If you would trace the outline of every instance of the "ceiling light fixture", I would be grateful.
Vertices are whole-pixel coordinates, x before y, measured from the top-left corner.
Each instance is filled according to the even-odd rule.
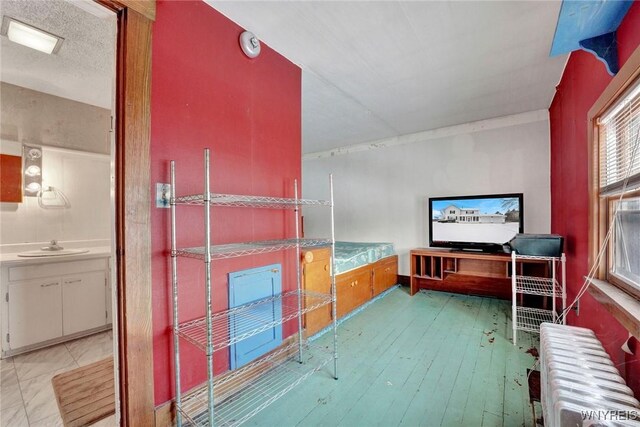
[[[57,53],[65,39],[12,18],[5,15],[2,22],[1,34],[7,36],[9,40],[14,42],[31,48],[49,54]]]

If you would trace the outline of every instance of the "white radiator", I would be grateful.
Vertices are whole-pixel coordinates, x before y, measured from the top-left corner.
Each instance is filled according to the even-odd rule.
[[[634,398],[632,391],[626,384],[593,332],[588,329],[548,323],[543,323],[540,328],[540,361],[541,401],[545,427],[590,426],[633,426],[640,427],[640,402]]]

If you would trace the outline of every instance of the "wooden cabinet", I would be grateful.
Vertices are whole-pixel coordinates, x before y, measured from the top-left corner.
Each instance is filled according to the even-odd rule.
[[[11,348],[17,348],[35,344],[62,336],[62,314],[61,279],[44,278],[26,281],[11,282],[8,286],[8,293],[10,300],[8,313],[9,327],[6,339],[10,340]]]
[[[373,295],[374,297],[398,283],[397,282],[398,258],[396,255],[381,260],[373,265],[372,272],[372,277]]]
[[[330,273],[331,269],[330,248],[324,248],[306,252],[308,253],[303,264],[303,271],[305,290],[327,294],[331,294],[331,278]],[[331,305],[327,305],[305,314],[305,328],[307,336],[311,336],[330,324],[332,319],[332,309]]]
[[[105,271],[97,271],[62,277],[62,305],[63,335],[69,335],[86,330],[104,326],[107,322],[106,291],[107,279]]]
[[[107,302],[107,293],[110,289],[108,269],[109,257],[96,259],[11,266],[2,269],[2,288],[4,295],[1,312],[5,313],[2,318],[2,350],[4,357],[77,337],[108,327],[110,307]]]
[[[397,283],[397,254],[336,276],[336,288],[337,296],[336,309],[338,318],[342,317],[391,287]],[[330,249],[324,248],[305,252],[303,259],[303,282],[305,290],[326,293],[331,293],[331,281],[330,272],[331,266]],[[305,315],[305,328],[307,336],[314,334],[330,324],[332,320],[331,306],[318,309]]]
[[[337,314],[338,318],[342,317],[353,310],[371,299],[372,295],[371,276],[371,269],[362,267],[346,273],[336,276],[337,308]]]

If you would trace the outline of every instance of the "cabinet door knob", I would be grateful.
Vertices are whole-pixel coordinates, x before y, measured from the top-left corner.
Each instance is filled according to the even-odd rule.
[[[46,287],[54,286],[60,284],[57,282],[53,282],[51,283],[39,285],[43,288]]]
[[[304,255],[304,259],[306,263],[310,263],[313,262],[314,258],[314,255],[312,251],[307,251]]]
[[[326,263],[324,266],[324,270],[327,271],[329,270],[329,267]]]
[[[77,283],[82,281],[82,279],[75,279],[77,280],[73,280],[65,281],[65,284]]]

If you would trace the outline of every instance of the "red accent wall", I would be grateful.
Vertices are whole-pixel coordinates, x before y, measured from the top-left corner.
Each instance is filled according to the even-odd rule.
[[[200,193],[203,188],[203,148],[211,148],[211,191],[236,194],[253,194],[293,197],[294,180],[301,177],[301,70],[264,44],[259,58],[250,61],[241,51],[237,40],[243,29],[201,1],[157,1],[157,17],[153,30],[151,119],[151,195],[155,199],[155,182],[169,182],[169,160],[176,160],[177,195]],[[155,401],[159,405],[174,396],[173,368],[171,275],[169,254],[170,244],[170,209],[151,208],[152,248],[154,375]],[[292,212],[230,208],[213,208],[211,216],[213,221],[212,240],[219,243],[289,237],[295,232]],[[213,262],[212,269],[214,310],[227,308],[227,273],[273,263],[283,263],[283,289],[295,288],[295,259],[289,254],[277,253]],[[204,315],[204,264],[196,260],[179,260],[180,321]],[[185,206],[178,209],[178,247],[203,246],[203,208]],[[183,391],[206,380],[205,356],[191,344],[181,341]],[[228,352],[220,351],[213,356],[216,373],[228,369]],[[294,325],[285,325],[284,336],[291,334]]]
[[[587,113],[612,79],[605,70],[605,66],[591,54],[583,51],[576,51],[571,54],[550,108],[552,232],[564,235],[566,240],[568,293],[570,302],[582,285],[589,270],[588,259],[588,170]],[[573,313],[569,316],[569,324],[591,328],[595,331],[621,372],[626,376],[627,383],[633,388],[636,395],[640,397],[640,357],[626,357],[621,348],[629,333],[599,304],[587,293],[580,301],[580,315]],[[636,2],[630,9],[618,30],[620,67],[640,44],[640,3]]]

